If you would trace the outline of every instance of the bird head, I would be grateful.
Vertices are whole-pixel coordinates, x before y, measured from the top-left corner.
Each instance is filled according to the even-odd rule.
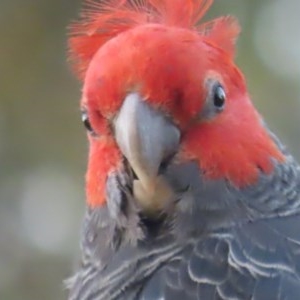
[[[237,21],[232,17],[221,17],[207,23],[200,22],[214,0],[146,0],[140,1],[108,0],[106,1],[87,1],[87,7],[83,10],[82,19],[71,26],[71,35],[69,41],[70,57],[76,71],[83,83],[81,104],[82,118],[87,128],[90,146],[87,176],[87,201],[90,207],[104,206],[107,198],[107,179],[113,172],[132,172],[133,196],[146,211],[154,211],[163,208],[172,196],[173,190],[164,175],[164,169],[170,164],[181,164],[192,161],[197,165],[204,179],[211,180],[225,179],[236,187],[242,187],[256,183],[260,172],[267,173],[272,172],[274,161],[283,161],[284,157],[270,136],[261,119],[250,100],[244,77],[234,62],[235,42],[240,31]]]

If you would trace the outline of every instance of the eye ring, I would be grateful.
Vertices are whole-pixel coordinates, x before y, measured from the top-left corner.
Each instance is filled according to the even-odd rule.
[[[91,135],[95,136],[96,134],[91,125],[88,115],[87,111],[82,111],[81,115],[81,119],[86,129]]]
[[[213,103],[215,107],[219,110],[223,110],[223,109],[225,105],[226,99],[226,94],[224,89],[222,85],[221,85],[218,81],[213,88]]]

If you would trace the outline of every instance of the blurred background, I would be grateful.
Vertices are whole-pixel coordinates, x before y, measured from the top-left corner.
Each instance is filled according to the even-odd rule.
[[[71,73],[66,61],[66,28],[70,21],[78,16],[81,0],[0,0],[0,213],[0,300],[66,299],[62,281],[72,272],[78,250],[79,229],[84,209],[84,179],[87,151],[86,139],[79,112],[80,84]],[[238,43],[237,61],[247,77],[248,86],[254,102],[271,127],[288,146],[291,152],[300,159],[300,20],[299,16],[300,0],[216,0],[206,19],[225,14],[235,14],[244,28]]]

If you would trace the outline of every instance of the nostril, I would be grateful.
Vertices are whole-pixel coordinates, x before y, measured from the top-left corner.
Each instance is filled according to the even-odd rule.
[[[158,171],[158,175],[160,175],[164,173],[165,173],[166,170],[174,156],[175,155],[170,155],[172,156],[169,156],[162,161],[159,167]]]

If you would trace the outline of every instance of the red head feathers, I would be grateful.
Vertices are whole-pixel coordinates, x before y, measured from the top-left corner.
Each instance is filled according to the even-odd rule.
[[[96,51],[108,41],[123,32],[143,24],[153,23],[196,30],[200,35],[207,37],[207,41],[224,50],[233,57],[234,53],[234,43],[240,31],[240,28],[235,18],[231,17],[222,17],[203,24],[197,24],[205,14],[212,4],[214,0],[108,0],[104,0],[100,2],[92,0],[86,0],[86,6],[81,15],[81,21],[72,25],[70,29],[70,37],[69,41],[70,57],[75,67],[76,72],[83,78],[89,64]]]
[[[180,144],[176,155],[179,160],[198,162],[199,168],[206,177],[212,179],[226,178],[237,186],[247,185],[256,181],[260,172],[270,173],[273,169],[272,158],[282,160],[283,156],[267,132],[250,100],[243,75],[235,65],[233,59],[235,47],[234,42],[240,30],[236,20],[231,17],[222,17],[204,24],[197,24],[212,4],[213,0],[115,0],[97,1],[88,0],[80,22],[71,25],[71,36],[69,40],[70,56],[79,75],[84,81],[82,107],[97,137],[90,136],[90,153],[87,180],[88,203],[93,206],[105,203],[106,195],[106,181],[109,174],[121,169],[125,158],[137,168],[154,163],[144,156],[156,151],[164,146],[149,150],[148,146],[164,132],[164,127],[159,130],[149,121],[145,126],[143,117],[138,123],[129,113],[122,119],[124,123],[119,129],[130,125],[131,133],[122,131],[123,145],[123,150],[116,138],[116,121],[120,116],[120,110],[128,101],[128,96],[134,94],[141,100],[133,103],[149,107],[170,120],[180,133]],[[221,96],[226,106],[219,110],[214,102],[215,96]],[[147,132],[138,136],[138,143],[134,132],[144,126]],[[124,150],[125,144],[138,146],[130,153]],[[165,135],[158,142],[164,144],[169,134]],[[150,139],[143,144],[145,136]],[[137,162],[135,155],[143,160]],[[132,163],[128,157],[132,154]]]

